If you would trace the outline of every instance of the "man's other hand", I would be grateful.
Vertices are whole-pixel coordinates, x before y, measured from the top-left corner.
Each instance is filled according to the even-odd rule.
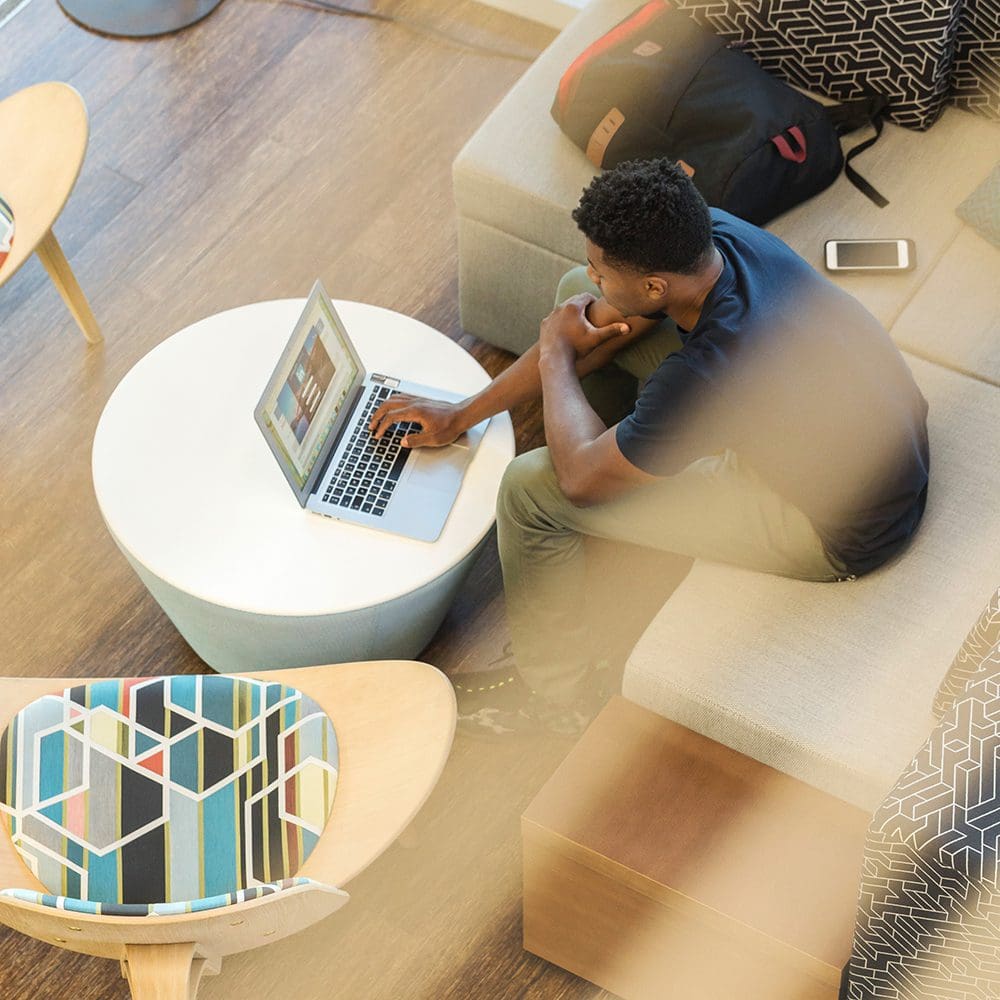
[[[408,448],[445,446],[454,442],[466,428],[461,423],[462,404],[430,400],[399,393],[387,400],[376,410],[369,424],[369,430],[376,439],[381,438],[390,427],[399,422],[412,422],[420,425],[420,431],[411,432],[404,438],[402,445]]]
[[[616,337],[623,337],[631,331],[626,323],[615,323],[602,327],[595,327],[587,317],[587,307],[597,299],[591,293],[581,293],[568,299],[553,310],[541,325],[539,338],[542,351],[561,350],[567,353],[572,350],[577,360],[584,358],[593,350]]]

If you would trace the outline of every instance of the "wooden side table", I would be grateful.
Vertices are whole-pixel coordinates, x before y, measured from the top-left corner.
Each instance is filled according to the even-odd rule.
[[[842,967],[850,955],[867,813],[617,696],[608,704],[522,816],[525,949],[630,1000],[836,1000]]]
[[[0,102],[0,193],[13,209],[15,228],[12,250],[0,269],[0,287],[8,280],[32,254],[36,253],[88,341],[95,343],[102,341],[102,335],[88,303],[65,257],[52,229],[74,186],[82,165],[88,141],[89,127],[86,108],[80,94],[68,84],[49,82],[26,88]]]

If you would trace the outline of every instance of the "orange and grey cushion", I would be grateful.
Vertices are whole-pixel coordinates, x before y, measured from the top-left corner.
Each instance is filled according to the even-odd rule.
[[[2,266],[11,249],[14,235],[14,219],[12,209],[4,199],[0,196],[0,266]]]
[[[108,915],[153,915],[204,910],[310,884],[294,877],[318,841],[332,808],[338,776],[338,746],[332,722],[315,702],[294,688],[243,677],[212,675],[99,681],[38,699],[19,711],[0,739],[0,805],[16,850],[48,892],[44,893],[5,887],[4,894],[44,905]]]

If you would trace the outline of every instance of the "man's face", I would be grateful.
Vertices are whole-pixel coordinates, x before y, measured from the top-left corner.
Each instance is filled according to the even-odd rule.
[[[588,240],[586,244],[588,264],[588,276],[599,287],[606,302],[625,316],[645,315],[661,308],[658,293],[658,284],[651,288],[651,277],[615,267],[606,260],[600,247]]]

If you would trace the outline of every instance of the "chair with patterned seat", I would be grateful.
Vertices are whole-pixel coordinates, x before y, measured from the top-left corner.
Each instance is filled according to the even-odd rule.
[[[286,937],[336,912],[349,898],[337,885],[353,876],[399,836],[433,787],[448,754],[454,725],[454,698],[444,676],[424,664],[389,662],[266,672],[243,676],[183,676],[87,681],[0,679],[0,726],[0,809],[6,816],[9,839],[0,837],[0,921],[29,935],[76,951],[119,960],[136,1000],[194,1000],[202,974],[219,972],[222,957]],[[346,755],[350,776],[346,780],[339,767]],[[404,767],[395,757],[411,751]]]

